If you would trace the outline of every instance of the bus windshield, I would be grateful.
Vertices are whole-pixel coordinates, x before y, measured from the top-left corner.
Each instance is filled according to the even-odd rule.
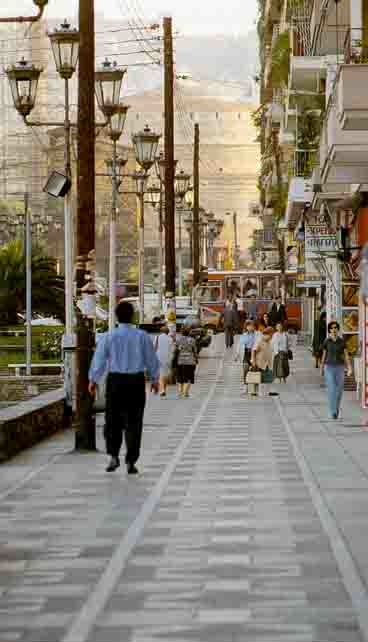
[[[214,303],[219,302],[223,300],[221,284],[221,281],[212,281],[207,284],[200,287],[199,292],[199,300],[203,303]]]

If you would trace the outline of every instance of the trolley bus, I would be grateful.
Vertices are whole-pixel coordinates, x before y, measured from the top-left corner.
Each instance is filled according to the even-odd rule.
[[[297,331],[301,329],[301,298],[296,296],[296,277],[295,272],[286,272],[284,276],[280,270],[249,270],[209,270],[208,275],[208,281],[198,286],[194,296],[196,304],[199,308],[203,324],[215,330],[219,328],[221,316],[224,309],[226,300],[235,298],[241,301],[245,310],[247,303],[251,297],[256,297],[258,315],[260,316],[267,311],[273,298],[281,293],[281,284],[285,283],[283,296],[286,306],[288,321],[288,327]]]

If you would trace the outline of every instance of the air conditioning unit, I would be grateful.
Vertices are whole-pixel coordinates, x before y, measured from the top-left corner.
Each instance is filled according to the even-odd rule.
[[[256,202],[250,202],[249,205],[249,216],[253,218],[256,218],[260,216],[261,214],[261,207],[260,203]]]
[[[322,191],[321,176],[319,167],[315,167],[313,170],[312,175],[312,191],[315,193],[321,193]]]

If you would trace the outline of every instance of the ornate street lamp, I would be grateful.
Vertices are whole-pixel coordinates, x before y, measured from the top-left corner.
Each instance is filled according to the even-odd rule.
[[[189,188],[184,197],[186,205],[188,206],[189,210],[191,210],[193,206],[193,189],[191,188]]]
[[[122,177],[123,171],[128,161],[128,157],[118,157],[115,162],[116,172],[116,177],[120,185]],[[105,162],[108,175],[113,179],[114,173],[114,159],[107,159]]]
[[[217,219],[216,222],[216,229],[217,227],[216,233],[217,231],[217,236],[220,236],[222,232],[224,225],[224,220],[222,219]]]
[[[146,126],[143,131],[133,134],[132,138],[133,146],[135,151],[136,161],[145,172],[148,172],[151,168],[155,161],[158,144],[161,137],[161,135],[156,133]]]
[[[135,172],[132,177],[135,182],[137,199],[139,207],[138,225],[139,229],[139,236],[138,240],[139,250],[139,319],[140,323],[144,323],[144,195],[146,190],[147,176],[147,172],[144,170],[139,172]]]
[[[62,79],[69,80],[73,75],[77,66],[79,51],[79,33],[76,29],[72,29],[70,25],[67,21],[64,21],[59,28],[48,34],[52,49],[56,68]]]
[[[183,199],[186,193],[188,192],[190,184],[190,178],[191,178],[190,174],[186,173],[182,170],[177,174],[175,176],[175,193],[178,198]]]
[[[119,103],[116,107],[115,111],[111,116],[108,129],[108,133],[109,137],[113,142],[117,142],[120,138],[123,132],[126,120],[128,109],[129,111],[129,106],[122,103]]]
[[[105,59],[100,68],[95,73],[95,92],[99,108],[108,120],[115,112],[120,101],[121,86],[123,78],[126,72],[126,68],[122,68],[118,67],[116,62],[111,63],[108,59]]]
[[[159,186],[154,185],[150,187],[149,187],[147,191],[150,201],[151,205],[155,208],[159,205],[160,201],[161,191]]]
[[[5,71],[9,81],[14,105],[18,112],[25,118],[29,115],[35,105],[36,96],[39,77],[43,69],[27,62],[23,57],[21,61],[8,67]]]
[[[165,181],[165,177],[166,163],[163,152],[160,152],[159,156],[155,158],[155,168],[157,177],[163,184]],[[176,171],[176,169],[178,161],[174,159],[174,174]]]

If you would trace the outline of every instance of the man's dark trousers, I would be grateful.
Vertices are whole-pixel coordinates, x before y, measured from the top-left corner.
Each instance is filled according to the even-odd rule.
[[[234,342],[234,328],[232,327],[226,327],[224,328],[225,336],[225,344],[227,348],[232,346]]]
[[[126,455],[125,460],[127,464],[135,464],[139,457],[142,436],[144,411],[146,398],[144,373],[130,374],[110,373],[107,378],[106,397],[106,413],[105,436],[107,453],[113,457],[119,457],[124,432],[126,448]]]

